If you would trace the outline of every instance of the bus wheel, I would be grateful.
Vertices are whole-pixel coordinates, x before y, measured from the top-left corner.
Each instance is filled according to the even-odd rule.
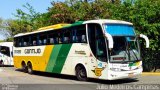
[[[32,65],[29,61],[27,65],[28,72],[29,74],[33,74]]]
[[[27,67],[25,63],[26,62],[22,62],[22,71],[26,73],[27,71]]]
[[[78,80],[82,81],[86,81],[87,79],[87,75],[86,71],[84,67],[79,65],[79,66],[76,67],[76,76]]]

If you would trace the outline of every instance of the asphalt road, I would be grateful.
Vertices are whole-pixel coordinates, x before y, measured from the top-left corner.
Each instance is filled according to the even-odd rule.
[[[16,69],[13,67],[0,67],[0,90],[2,89],[3,90],[109,90],[107,89],[114,90],[123,90],[127,89],[134,90],[160,90],[160,76],[153,76],[155,75],[149,76],[138,76],[135,78],[118,80],[108,81],[110,80],[105,80],[89,79],[87,82],[83,81],[79,81],[73,76],[63,75],[55,74],[40,72],[36,72],[32,75],[22,72],[21,71]]]

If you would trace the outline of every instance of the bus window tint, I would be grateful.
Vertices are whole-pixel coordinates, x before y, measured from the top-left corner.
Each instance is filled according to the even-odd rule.
[[[49,45],[52,44],[53,44],[53,35],[52,37],[53,33],[51,32],[47,32],[47,38],[48,36],[47,40]]]
[[[83,43],[86,42],[86,36],[85,32],[86,34],[85,30],[77,30],[77,34],[76,35],[79,43]]]
[[[72,35],[72,42],[74,42],[72,43],[77,42],[76,30],[74,29],[73,28]]]
[[[43,33],[44,34],[39,34],[39,40],[38,41],[39,45],[46,45],[47,43],[47,34]]]
[[[20,40],[19,38],[14,38],[14,45],[15,47],[19,47],[20,45],[19,46]]]
[[[37,39],[37,35],[33,35],[29,37],[31,37],[30,45],[36,46],[38,44]]]
[[[48,32],[48,44],[52,45],[53,44],[57,44],[58,42],[58,36],[57,31],[51,31],[53,32]]]
[[[58,35],[59,34],[55,33],[53,35],[53,40],[54,44],[57,44],[58,42]]]
[[[18,40],[18,47],[21,47],[22,45],[22,40],[21,36]]]
[[[86,43],[86,34],[85,25],[80,25],[82,26],[77,26],[73,28],[72,37],[72,42],[77,43]]]
[[[23,37],[22,38],[22,46],[29,46],[30,42],[29,44],[29,36],[25,36]]]
[[[10,51],[9,47],[3,46],[1,46],[0,51],[1,53],[5,55],[10,56]]]
[[[70,41],[71,31],[69,30],[64,30],[64,43],[70,43]]]
[[[81,25],[79,26],[74,26],[76,27],[62,29],[49,31],[45,32],[42,32],[34,34],[24,36],[15,38],[14,41],[15,39],[15,46],[18,47],[33,46],[46,45],[61,44],[76,43],[84,43],[88,42],[86,40],[86,32],[85,25]]]
[[[59,31],[61,32],[58,32],[58,43],[61,44],[63,43],[63,32]]]
[[[50,44],[54,44],[54,42],[53,33],[49,33],[51,34],[48,34],[48,43]]]

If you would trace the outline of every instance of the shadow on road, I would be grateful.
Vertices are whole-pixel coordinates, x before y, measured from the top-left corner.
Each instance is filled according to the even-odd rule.
[[[87,82],[95,83],[104,84],[125,84],[130,83],[137,82],[140,81],[136,79],[138,78],[129,78],[125,79],[113,80],[101,80],[97,79],[89,78]],[[74,76],[67,75],[57,74],[53,73],[41,72],[34,71],[33,75],[41,76],[46,77],[54,78],[65,79],[78,81],[76,77]],[[18,69],[15,70],[17,71],[21,71],[22,73],[22,70]]]
[[[0,65],[0,67],[15,67],[12,65]]]
[[[94,79],[90,79],[89,83],[90,82],[93,82],[101,84],[124,84],[136,82],[140,81],[136,79],[138,78],[128,78],[126,79],[113,80],[102,80]]]

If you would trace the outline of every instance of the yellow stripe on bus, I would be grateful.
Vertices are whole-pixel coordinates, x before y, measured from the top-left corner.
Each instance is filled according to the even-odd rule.
[[[52,29],[58,29],[63,27],[64,26],[70,25],[71,24],[67,24],[63,23],[65,24],[57,24],[53,25],[40,28],[37,30],[41,30]]]
[[[45,71],[46,68],[51,54],[52,50],[54,47],[53,45],[47,45],[45,48],[45,50],[42,56],[14,56],[14,61],[15,59],[14,63],[15,61],[14,65],[15,63],[16,68],[22,68],[21,62],[24,61],[25,61],[26,65],[29,60],[32,64],[32,66],[33,70],[44,71]]]

